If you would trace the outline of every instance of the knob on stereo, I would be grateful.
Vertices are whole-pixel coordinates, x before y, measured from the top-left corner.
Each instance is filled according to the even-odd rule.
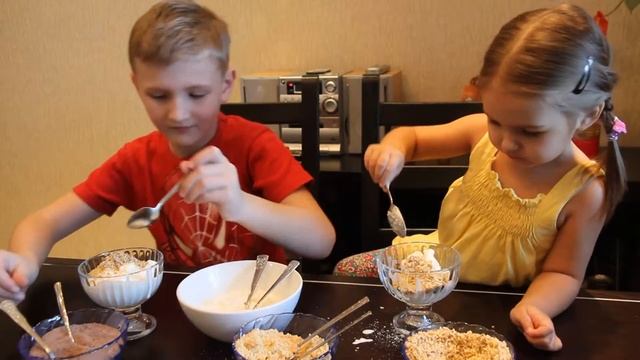
[[[335,113],[338,109],[338,102],[333,98],[326,98],[322,103],[322,107],[325,112],[330,113]]]
[[[334,93],[336,90],[336,83],[333,81],[327,81],[324,85],[326,91],[330,93]]]

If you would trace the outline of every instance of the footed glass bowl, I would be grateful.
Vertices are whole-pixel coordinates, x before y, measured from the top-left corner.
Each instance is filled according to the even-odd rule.
[[[445,298],[455,287],[458,281],[461,261],[459,253],[453,248],[440,244],[425,242],[412,242],[389,246],[378,253],[376,260],[380,280],[387,291],[395,298],[407,304],[407,309],[394,317],[393,322],[394,326],[399,332],[406,334],[435,322],[443,322],[444,318],[431,310],[432,304]],[[417,252],[423,253],[431,252],[441,269],[433,270],[416,270],[406,265],[403,261]]]
[[[153,331],[157,325],[156,320],[152,315],[142,313],[141,305],[155,293],[161,283],[163,275],[163,254],[157,249],[138,247],[131,247],[101,253],[86,260],[79,265],[78,270],[82,286],[87,295],[96,303],[101,306],[119,311],[127,316],[129,320],[128,339],[133,340],[147,335]],[[132,266],[128,273],[111,276],[94,276],[89,273],[109,257],[118,253],[125,253],[142,261],[152,260],[156,263],[142,270]]]

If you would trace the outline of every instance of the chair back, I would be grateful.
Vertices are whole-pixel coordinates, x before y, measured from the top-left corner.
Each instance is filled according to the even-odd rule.
[[[301,103],[226,103],[221,106],[221,111],[226,114],[238,115],[250,120],[268,125],[277,124],[285,124],[301,128],[301,152],[300,156],[301,164],[314,179],[310,186],[310,190],[314,196],[317,196],[318,189],[320,161],[319,146],[319,136],[320,114],[318,104],[318,100],[320,89],[320,82],[317,76],[305,76],[301,82]]]
[[[387,130],[396,126],[437,125],[450,122],[466,115],[483,112],[482,104],[478,102],[414,102],[410,103],[380,102],[380,86],[379,75],[363,76],[362,119],[362,155],[367,147],[380,141],[381,126]],[[408,234],[427,233],[435,230],[440,203],[450,184],[456,179],[463,175],[467,168],[467,165],[422,165],[406,164],[404,169],[394,181],[391,189],[396,204],[402,210],[408,229]],[[388,201],[381,201],[382,195],[386,198],[379,186],[372,181],[364,167],[361,179],[361,235],[362,242],[361,246],[364,251],[388,246],[395,235],[390,228],[386,219],[386,211],[389,205]],[[426,209],[424,206],[427,201],[419,197],[411,196],[412,203],[402,202],[406,199],[396,195],[400,189],[413,190],[412,195],[417,190],[422,194],[436,194],[436,202],[429,205],[435,209]],[[425,216],[437,219],[431,224],[425,227]]]

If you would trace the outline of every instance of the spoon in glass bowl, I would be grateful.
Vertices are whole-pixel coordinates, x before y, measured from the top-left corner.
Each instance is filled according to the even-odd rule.
[[[68,335],[72,343],[76,342],[74,338],[70,327],[69,320],[64,300],[61,284],[59,281],[54,284],[54,289],[60,313],[62,319]]]
[[[13,301],[9,300],[2,300],[0,303],[0,310],[4,311],[7,315],[37,342],[42,348],[50,359],[54,359],[56,358],[54,353],[51,349],[37,333],[33,329],[26,319],[22,314]]]
[[[180,182],[177,182],[165,195],[158,203],[155,207],[144,207],[137,210],[131,215],[127,223],[127,227],[134,229],[146,228],[159,218],[160,211],[164,204],[179,190]]]
[[[390,206],[387,212],[387,218],[390,225],[395,234],[401,237],[405,237],[407,231],[405,222],[399,208],[394,204],[392,196],[390,190],[390,184],[386,184],[385,187],[386,192],[388,195],[390,203]]]

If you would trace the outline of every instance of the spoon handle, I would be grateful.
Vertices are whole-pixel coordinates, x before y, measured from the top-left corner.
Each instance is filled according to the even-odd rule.
[[[164,196],[158,203],[156,206],[156,207],[160,207],[178,191],[181,183],[179,180]]]
[[[260,278],[268,262],[269,256],[267,255],[258,255],[256,259],[256,265],[254,275],[252,281],[250,292],[245,302],[245,306],[249,307],[249,303],[257,285]]]
[[[259,300],[253,305],[252,309],[255,309],[267,296],[276,286],[286,278],[288,277],[291,272],[292,272],[299,266],[300,262],[296,260],[291,260],[293,261],[290,261],[287,267],[271,286]]]
[[[368,311],[362,315],[345,326],[340,330],[325,339],[310,349],[299,355],[294,355],[293,359],[303,359],[313,353],[313,352],[329,342],[365,318],[373,314],[371,311]]]
[[[299,349],[300,348],[314,337],[330,327],[337,322],[353,312],[370,301],[368,297],[365,296],[345,310],[326,323],[315,331],[309,335],[301,342],[297,345]]]
[[[64,300],[61,283],[57,281],[54,285],[54,288],[58,305],[59,311],[70,340],[74,343],[76,342],[71,331],[69,320]]]
[[[10,300],[3,300],[0,304],[0,309],[3,311],[17,324],[26,332],[35,339],[35,340],[44,350],[47,354],[50,359],[55,359],[55,355],[49,347],[44,341],[33,329],[16,306],[14,302]]]
[[[391,205],[395,204],[394,203],[393,200],[389,187],[388,183],[386,186],[385,184],[385,189],[384,189],[387,194]]]

